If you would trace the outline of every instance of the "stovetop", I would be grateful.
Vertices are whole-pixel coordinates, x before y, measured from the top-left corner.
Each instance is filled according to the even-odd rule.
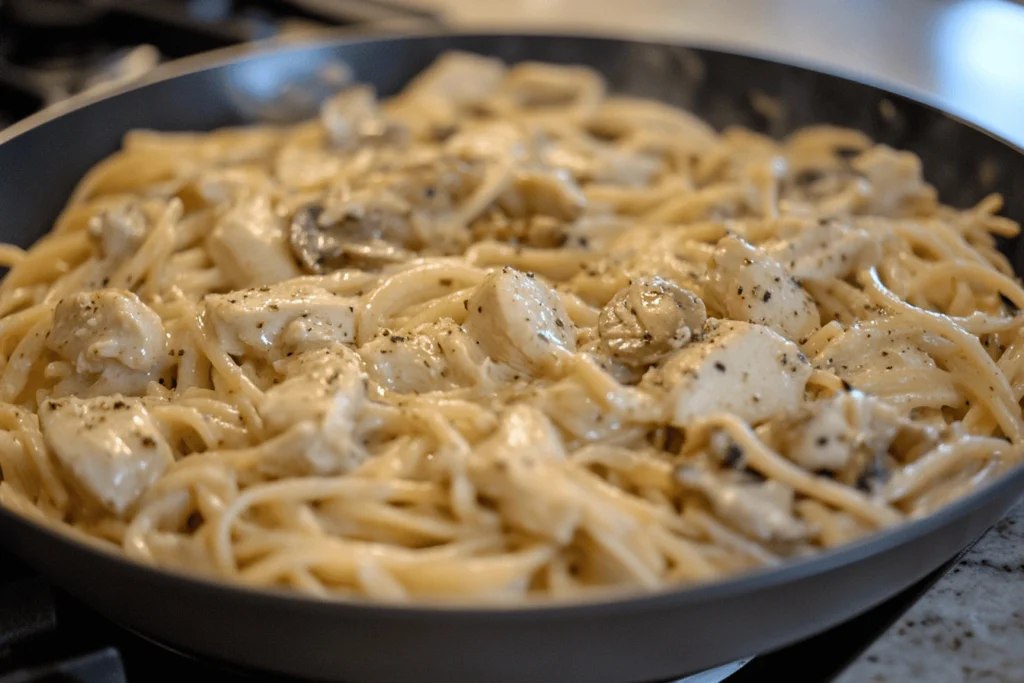
[[[411,26],[436,24],[438,18],[434,14],[386,0],[0,0],[0,129],[40,109],[82,91],[110,86],[142,75],[163,61],[245,42],[331,26],[366,26],[400,21]]]
[[[141,76],[160,62],[238,43],[332,25],[358,27],[397,21],[412,25],[437,25],[438,17],[383,0],[0,0],[0,129],[68,96],[94,88],[104,88]],[[177,653],[111,622],[53,586],[0,549],[0,683],[75,681],[82,683],[156,683],[214,679],[228,683],[282,680]],[[900,615],[932,584],[944,568],[890,601],[830,631],[783,650],[685,679],[689,683],[751,683],[782,678],[792,683],[830,681]]]
[[[283,678],[238,669],[213,661],[180,653],[115,624],[53,586],[20,561],[0,550],[0,683],[140,683],[179,683],[183,681],[215,680],[224,683],[285,683]],[[797,644],[741,663],[682,679],[678,683],[758,683],[771,680],[785,680],[789,683],[823,683],[834,679],[865,648],[882,633],[941,576],[948,565],[896,597],[838,627]]]
[[[0,683],[140,683],[179,683],[183,681],[216,680],[222,683],[284,683],[283,677],[242,670],[222,663],[194,657],[167,648],[110,621],[53,586],[14,557],[0,550]],[[789,683],[824,683],[832,680],[865,648],[915,602],[948,567],[944,567],[887,602],[831,630],[784,649],[712,671],[682,679],[678,683],[758,683],[771,680],[785,680]]]

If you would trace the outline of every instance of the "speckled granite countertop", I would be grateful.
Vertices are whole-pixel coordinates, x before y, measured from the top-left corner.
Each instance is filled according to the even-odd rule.
[[[900,619],[839,677],[836,683],[1013,683],[1024,683],[1024,504],[1023,500],[988,533]]]

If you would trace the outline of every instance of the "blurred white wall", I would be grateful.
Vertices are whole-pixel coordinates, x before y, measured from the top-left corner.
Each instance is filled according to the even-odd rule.
[[[443,10],[454,24],[483,27],[559,27],[631,33],[786,56],[891,83],[941,101],[962,115],[1024,146],[1024,5],[999,0],[405,0]]]

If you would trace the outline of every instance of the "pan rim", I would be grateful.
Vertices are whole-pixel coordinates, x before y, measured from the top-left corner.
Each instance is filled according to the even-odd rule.
[[[816,554],[701,584],[672,585],[652,592],[610,592],[583,599],[535,599],[516,604],[496,603],[460,603],[423,601],[396,605],[364,598],[319,598],[277,588],[254,587],[171,568],[157,567],[134,561],[103,545],[87,542],[0,505],[0,515],[14,523],[28,526],[57,543],[64,543],[122,565],[126,570],[159,582],[186,583],[199,590],[281,607],[344,612],[415,620],[445,617],[466,620],[512,620],[546,618],[574,618],[626,611],[653,611],[734,598],[836,570],[842,566],[856,563],[927,535],[974,511],[985,499],[1024,491],[1024,464],[1004,473],[999,479],[923,518],[909,520],[857,540]],[[914,102],[990,138],[1024,158],[1023,148],[929,97],[896,84],[767,51],[748,51],[693,40],[675,41],[658,37],[646,40],[627,32],[614,33],[600,30],[518,29],[497,31],[469,28],[404,30],[385,26],[371,32],[350,28],[330,29],[296,40],[271,39],[215,50],[167,63],[141,79],[100,93],[83,93],[37,113],[0,132],[0,146],[77,110],[147,86],[204,71],[293,51],[297,52],[366,43],[437,38],[478,38],[537,37],[573,40],[583,39],[684,48],[738,56],[798,68],[866,86]]]

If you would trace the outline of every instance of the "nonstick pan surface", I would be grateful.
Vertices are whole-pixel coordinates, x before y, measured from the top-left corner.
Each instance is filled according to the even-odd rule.
[[[996,521],[1024,489],[1024,469],[1020,469],[934,515],[812,558],[710,585],[597,603],[527,605],[505,608],[400,607],[348,601],[319,601],[283,592],[256,591],[146,567],[75,542],[0,508],[0,540],[57,583],[99,611],[148,636],[181,649],[272,672],[323,680],[390,682],[503,681],[615,683],[664,680],[779,647],[840,623],[898,593],[944,563]],[[500,57],[510,62],[536,60],[589,65],[605,75],[614,91],[655,98],[690,109],[719,128],[735,123],[778,136],[812,123],[830,123],[861,129],[878,141],[916,153],[945,203],[967,207],[993,191],[1005,195],[1005,215],[1024,222],[1024,158],[1022,151],[930,106],[870,85],[765,59],[669,44],[581,36],[508,34],[436,35],[368,38],[331,37],[312,44],[238,49],[170,65],[140,85],[43,113],[0,133],[0,241],[28,246],[48,230],[76,182],[94,164],[115,150],[129,129],[203,130],[261,120],[283,120],[312,115],[344,63],[358,80],[375,84],[381,96],[391,95],[442,52],[456,48]],[[1020,274],[1024,271],[1020,239],[1001,245]]]

